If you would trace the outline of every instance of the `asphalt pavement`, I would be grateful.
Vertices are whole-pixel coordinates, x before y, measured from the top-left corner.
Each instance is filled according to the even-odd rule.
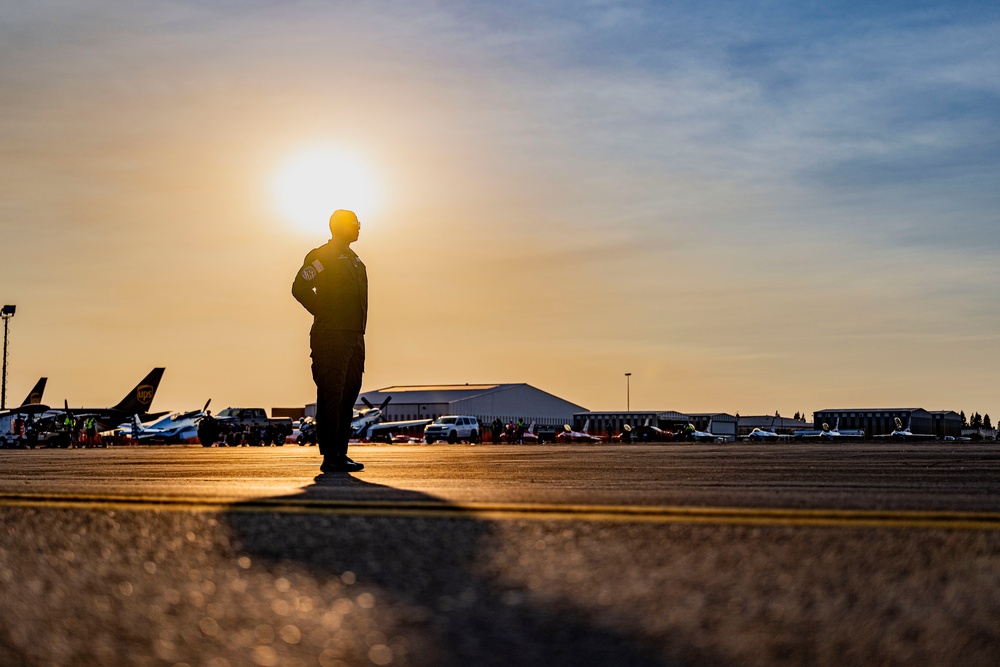
[[[1000,664],[1000,447],[938,443],[869,445],[453,446],[357,446],[350,453],[368,467],[359,475],[319,475],[316,448],[244,448],[158,447],[0,452],[0,665],[465,665],[543,665]]]

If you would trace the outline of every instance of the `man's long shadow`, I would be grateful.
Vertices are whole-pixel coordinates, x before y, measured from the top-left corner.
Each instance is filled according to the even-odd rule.
[[[621,635],[597,626],[577,608],[557,602],[532,605],[530,591],[496,581],[482,571],[482,565],[498,547],[493,522],[472,516],[448,517],[395,514],[391,511],[363,515],[333,512],[284,514],[268,528],[260,513],[240,511],[238,504],[225,516],[244,553],[276,563],[298,562],[305,565],[320,582],[352,572],[359,584],[376,587],[409,608],[419,610],[413,631],[430,635],[435,664],[560,665],[666,665],[663,656],[641,637]],[[369,483],[347,475],[322,475],[298,494],[267,499],[271,502],[331,501],[388,501],[400,505],[431,502],[442,509],[460,509],[430,495]],[[413,664],[431,664],[413,654]]]

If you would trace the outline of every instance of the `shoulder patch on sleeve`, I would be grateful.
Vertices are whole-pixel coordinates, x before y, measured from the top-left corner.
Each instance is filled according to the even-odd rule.
[[[311,264],[302,269],[301,274],[304,280],[310,281],[316,277],[316,271]]]
[[[317,259],[312,262],[311,265],[315,269],[316,273],[322,272],[324,269],[324,267],[321,262]]]

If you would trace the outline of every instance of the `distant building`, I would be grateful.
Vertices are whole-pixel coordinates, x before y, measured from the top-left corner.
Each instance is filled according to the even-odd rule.
[[[523,419],[526,424],[535,421],[538,426],[560,427],[572,421],[574,413],[580,412],[584,408],[527,384],[490,384],[393,386],[363,393],[359,398],[355,408],[365,408],[362,397],[378,407],[390,395],[391,399],[383,414],[383,420],[390,421],[421,419],[435,419],[440,416],[451,414],[475,416],[482,423],[489,423],[496,419],[508,423]]]
[[[682,413],[673,411],[588,411],[574,414],[572,424],[574,430],[581,430],[589,419],[589,432],[595,434],[620,433],[625,423],[634,428],[648,423],[659,428],[675,432],[690,423],[698,430],[707,431],[730,440],[736,439],[737,417],[724,413]]]
[[[897,418],[905,429],[908,425],[914,434],[932,435],[942,438],[946,436],[957,437],[961,435],[961,419],[959,414],[952,411],[930,411],[920,408],[875,408],[855,409],[820,410],[814,413],[814,422],[816,429],[826,422],[832,429],[839,422],[839,429],[864,429],[866,438],[891,433],[896,427]]]

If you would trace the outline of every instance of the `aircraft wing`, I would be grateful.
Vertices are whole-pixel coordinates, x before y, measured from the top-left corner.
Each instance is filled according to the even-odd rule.
[[[39,414],[52,410],[49,406],[37,403],[33,404],[24,404],[15,408],[10,408],[4,411],[3,414],[14,414],[12,415],[21,414],[25,415],[32,414]]]
[[[907,441],[928,440],[936,440],[938,436],[930,434],[909,433],[907,434],[896,434],[895,439]]]
[[[364,429],[365,437],[369,438],[375,435],[397,430],[408,427],[423,426],[432,422],[432,419],[422,419],[418,420],[414,420],[387,422],[380,422],[372,425]]]

